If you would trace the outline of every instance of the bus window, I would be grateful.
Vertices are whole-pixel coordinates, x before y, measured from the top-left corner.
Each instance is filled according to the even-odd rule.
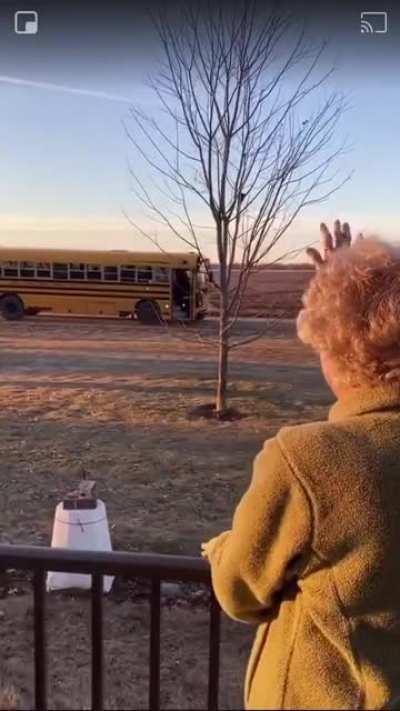
[[[104,269],[104,279],[107,281],[118,281],[118,267],[114,266],[105,266]]]
[[[70,263],[69,266],[69,276],[71,280],[84,280],[85,278],[85,265],[81,263],[79,265],[78,263],[74,264]]]
[[[90,280],[101,280],[102,276],[101,267],[100,265],[87,265],[87,279]]]
[[[26,278],[31,278],[35,276],[35,267],[34,263],[30,262],[21,262],[20,265],[20,276]]]
[[[121,267],[121,281],[135,282],[136,280],[136,267],[132,265],[125,265]]]
[[[3,266],[3,273],[5,277],[13,277],[18,276],[18,262],[11,261],[9,262],[5,262]]]
[[[163,267],[155,267],[154,269],[153,267],[153,272],[152,281],[156,283],[169,283],[169,272],[167,268]]]
[[[139,267],[138,270],[138,282],[147,282],[151,281],[152,277],[152,267],[150,266],[146,266],[144,267]]]
[[[68,265],[65,263],[54,263],[53,268],[53,278],[57,280],[57,279],[62,280],[67,280],[68,278]]]
[[[48,263],[37,263],[36,268],[36,273],[38,278],[50,278],[51,276],[51,265]]]

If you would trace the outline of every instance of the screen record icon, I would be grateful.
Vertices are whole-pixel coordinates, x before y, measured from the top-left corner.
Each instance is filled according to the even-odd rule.
[[[33,10],[20,10],[15,13],[14,20],[14,25],[15,33],[20,34],[37,34],[38,30],[38,15],[37,11]]]

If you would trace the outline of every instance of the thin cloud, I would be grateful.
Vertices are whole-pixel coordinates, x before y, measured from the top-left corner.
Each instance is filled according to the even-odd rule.
[[[88,89],[82,89],[46,82],[36,81],[4,75],[0,75],[0,83],[17,86],[41,89],[56,92],[61,92],[76,95],[84,96],[125,103],[132,103],[132,100],[124,96],[111,94],[106,92]]]

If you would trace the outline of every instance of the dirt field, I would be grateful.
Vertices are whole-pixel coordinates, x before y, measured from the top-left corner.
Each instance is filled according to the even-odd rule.
[[[70,319],[35,317],[19,323],[0,322],[2,380],[0,389],[2,477],[0,481],[1,543],[49,544],[55,504],[74,486],[84,470],[97,480],[99,495],[106,502],[114,549],[198,555],[201,542],[229,526],[233,508],[249,482],[252,460],[265,438],[274,434],[281,425],[324,417],[332,398],[322,380],[314,355],[295,340],[293,321],[241,321],[240,335],[262,334],[258,341],[232,354],[230,403],[246,415],[241,421],[219,423],[188,418],[189,409],[212,400],[215,384],[215,323],[208,321],[189,329],[144,327],[129,321]],[[198,595],[196,586],[185,586],[164,598],[162,621],[162,708],[205,708],[208,622],[206,594]],[[105,644],[107,673],[106,708],[135,709],[147,707],[148,608],[144,583],[117,580],[105,604]],[[90,688],[89,602],[85,596],[52,593],[49,597],[50,708],[76,709],[89,708]],[[28,581],[14,572],[0,577],[1,686],[8,686],[17,708],[32,707],[32,600]],[[242,678],[254,629],[224,619],[220,702],[223,709],[242,709]],[[5,699],[1,708],[10,708],[12,702]]]
[[[251,275],[246,293],[243,300],[240,311],[241,316],[246,317],[295,318],[301,307],[301,297],[314,273],[314,269],[306,268],[302,265],[283,267],[260,267]],[[210,289],[209,297],[211,309],[211,313],[217,313],[218,305],[218,293]],[[234,284],[238,273],[236,269],[233,273],[232,283]],[[214,271],[215,278],[218,282],[218,269]]]

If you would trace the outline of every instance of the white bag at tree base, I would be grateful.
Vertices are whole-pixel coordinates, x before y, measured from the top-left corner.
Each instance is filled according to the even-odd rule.
[[[97,498],[97,506],[93,509],[65,509],[62,502],[57,505],[55,513],[51,547],[65,548],[73,550],[98,551],[111,551],[112,549],[105,505],[101,500]],[[47,591],[72,588],[91,589],[92,579],[91,575],[86,574],[49,571],[47,577]],[[109,592],[114,578],[110,576],[104,576],[103,581],[104,592]]]

